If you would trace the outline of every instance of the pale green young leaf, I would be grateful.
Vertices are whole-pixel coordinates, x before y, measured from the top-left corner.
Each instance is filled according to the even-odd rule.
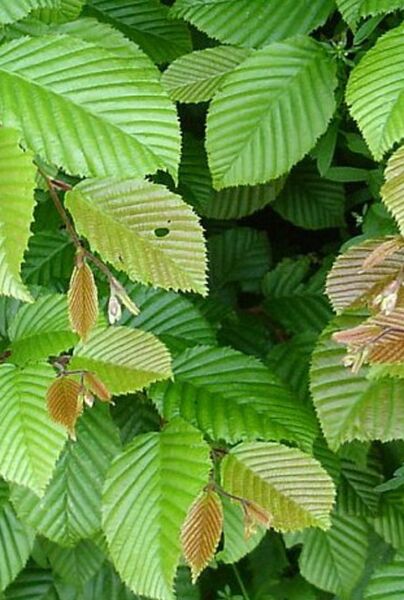
[[[144,68],[144,60],[127,60],[105,49],[71,36],[59,34],[32,38],[21,38],[2,46],[0,50],[0,81],[2,92],[0,103],[0,114],[4,124],[20,128],[27,144],[47,161],[63,167],[67,172],[76,175],[101,176],[116,175],[141,177],[158,169],[167,169],[175,178],[179,159],[179,132],[175,110],[154,74]],[[82,93],[80,83],[85,76],[87,89]],[[39,112],[41,116],[40,121],[35,117]],[[69,77],[62,76],[68,70]],[[58,119],[51,118],[57,112]]]
[[[232,443],[244,440],[253,440],[258,439],[296,442],[309,451],[317,434],[317,424],[310,410],[298,403],[286,387],[281,384],[276,376],[256,358],[248,356],[229,348],[217,348],[205,346],[200,346],[184,351],[173,360],[174,381],[161,383],[152,387],[150,394],[163,418],[170,419],[179,415],[199,428],[216,441],[225,440]]]
[[[45,397],[47,389],[54,379],[55,373],[51,366],[45,363],[39,363],[20,368],[10,364],[0,364],[0,474],[7,480],[29,488],[38,495],[42,495],[52,475],[55,465],[66,439],[66,432],[49,418],[46,407]]]
[[[300,36],[283,42],[275,43],[258,50],[237,67],[225,80],[221,89],[215,96],[210,107],[207,122],[207,136],[206,143],[214,187],[218,189],[231,186],[264,183],[285,173],[306,155],[326,129],[335,109],[334,90],[336,86],[335,66],[322,45],[307,37]],[[229,113],[238,115],[236,119],[228,119]]]
[[[168,8],[157,0],[87,0],[87,13],[102,21],[106,21],[122,31],[133,40],[158,64],[170,62],[178,57],[191,51],[192,47],[189,30],[183,22],[169,18]]]
[[[46,23],[62,23],[72,21],[78,18],[85,4],[86,0],[53,0],[53,6],[48,6],[42,7],[33,11],[33,16]],[[47,0],[48,5],[50,4],[50,0]],[[44,0],[42,0],[43,4]]]
[[[122,578],[134,592],[161,600],[170,600],[174,598],[173,587],[175,572],[181,555],[180,536],[181,526],[192,503],[207,483],[210,469],[209,448],[198,431],[189,425],[178,419],[173,421],[160,433],[151,433],[138,436],[112,464],[107,477],[103,497],[103,526],[113,562]]]
[[[365,521],[357,517],[348,516],[341,514],[333,514],[332,519],[332,528],[326,532],[318,530],[309,530],[304,533],[304,545],[299,561],[302,576],[318,588],[337,594],[341,600],[351,600],[353,590],[361,577],[368,551],[368,527]]]
[[[162,76],[162,83],[172,100],[187,103],[195,103],[210,100],[221,86],[226,76],[233,71],[236,66],[249,56],[250,52],[246,49],[228,46],[219,46],[197,51],[179,58],[171,64]]]
[[[402,117],[404,105],[404,25],[400,25],[379,38],[374,47],[368,51],[351,73],[347,88],[346,97],[352,116],[356,121],[375,159],[380,160],[389,149],[404,136],[404,123]]]
[[[42,296],[32,304],[24,306],[19,310],[10,326],[8,333],[10,339],[11,361],[17,364],[23,364],[27,362],[34,362],[42,359],[46,359],[51,355],[56,355],[68,350],[75,345],[78,340],[78,336],[72,332],[68,316],[66,296],[61,295]]]
[[[100,253],[101,257],[118,269],[124,270],[131,278],[160,287],[196,291],[204,294],[206,290],[205,283],[206,259],[203,232],[197,217],[189,206],[181,198],[162,186],[145,181],[129,179],[125,180],[103,179],[87,181],[78,185],[68,195],[66,204],[73,216],[79,232],[89,240],[92,248]]]
[[[25,0],[9,1],[7,0],[2,2],[0,8],[0,24],[5,24],[14,22],[22,19],[32,11],[39,8],[51,8],[57,7],[61,0]]]
[[[92,408],[87,410],[77,423],[77,442],[69,441],[57,465],[51,481],[46,490],[45,495],[41,498],[21,487],[15,485],[12,492],[12,501],[20,518],[49,539],[65,547],[75,546],[80,540],[93,536],[101,527],[101,493],[107,470],[113,458],[120,450],[119,433],[110,416],[108,406],[97,404]]]
[[[381,190],[382,199],[389,210],[396,219],[401,235],[404,235],[404,146],[401,146],[390,158],[385,173],[386,181]]]
[[[313,355],[310,376],[313,401],[325,436],[330,447],[335,450],[344,442],[355,440],[367,441],[372,440],[388,441],[403,438],[404,426],[404,380],[387,377],[373,380],[367,378],[367,369],[363,368],[357,373],[352,373],[343,363],[346,352],[346,347],[332,340],[331,337],[334,332],[357,325],[359,321],[358,316],[348,314],[336,318],[320,337]]]
[[[19,146],[20,136],[16,131],[2,127],[0,131],[0,294],[14,297],[24,301],[32,301],[31,295],[21,280],[20,271],[24,253],[27,247],[30,234],[30,226],[33,218],[35,178],[36,170],[33,164],[33,156],[30,152],[26,152]]]
[[[249,47],[257,47],[264,46],[274,41],[290,37],[300,33],[307,33],[319,26],[325,21],[333,8],[332,0],[285,0],[281,3],[264,2],[260,0],[200,0],[177,0],[171,11],[174,16],[186,19],[199,29],[206,32],[209,36],[224,42]]]
[[[72,369],[81,369],[94,372],[102,381],[111,393],[117,395],[137,391],[156,381],[169,378],[171,374],[171,357],[165,346],[151,333],[124,327],[111,327],[107,329],[97,329],[91,334],[86,342],[80,342],[76,347],[70,365]]]
[[[326,530],[330,525],[330,514],[335,498],[335,490],[333,481],[317,460],[297,449],[273,443],[257,442],[239,444],[222,461],[222,485],[227,492],[257,504],[269,513],[271,525],[275,530],[284,532],[298,530],[307,527],[319,527]]]
[[[381,13],[387,13],[404,8],[404,0],[337,0],[337,6],[347,23],[351,25],[355,26],[358,21],[363,18],[380,14]]]

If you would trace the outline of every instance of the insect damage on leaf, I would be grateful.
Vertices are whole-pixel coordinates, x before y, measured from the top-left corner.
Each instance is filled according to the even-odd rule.
[[[82,387],[80,383],[71,377],[65,376],[57,378],[48,389],[46,398],[48,411],[50,416],[53,420],[66,428],[71,438],[75,440],[75,428],[76,422],[82,411],[82,402],[81,397]]]
[[[223,510],[220,498],[216,492],[208,488],[203,494],[198,497],[189,510],[181,531],[181,541],[185,558],[191,568],[192,574],[192,581],[195,583],[201,573],[206,567],[214,555],[220,540],[223,528]]]
[[[98,296],[97,289],[92,271],[85,261],[83,254],[79,252],[76,259],[76,264],[71,277],[68,294],[68,305],[70,322],[73,330],[80,335],[84,341],[97,321],[98,313]]]

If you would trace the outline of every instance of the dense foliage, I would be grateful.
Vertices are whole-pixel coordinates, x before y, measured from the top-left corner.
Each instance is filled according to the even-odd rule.
[[[403,600],[404,592],[404,145],[404,0],[51,0],[2,0],[0,8],[0,593],[5,600],[243,599],[248,600]]]

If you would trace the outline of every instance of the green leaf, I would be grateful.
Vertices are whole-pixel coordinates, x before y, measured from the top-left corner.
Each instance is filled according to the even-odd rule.
[[[34,11],[34,16],[47,23],[64,23],[78,18],[82,10],[86,0],[53,0],[53,6],[38,9]],[[49,0],[47,0],[47,1],[49,5]]]
[[[343,185],[320,176],[314,163],[305,161],[293,169],[280,193],[270,206],[285,219],[300,227],[313,230],[342,226],[344,223],[345,197]]]
[[[248,227],[229,229],[222,233],[209,238],[208,244],[211,284],[213,288],[219,288],[231,283],[239,283],[244,290],[255,291],[259,286],[260,280],[270,265],[271,254],[267,234]]]
[[[33,235],[30,239],[25,257],[25,261],[22,266],[22,273],[25,281],[30,284],[42,286],[48,286],[63,283],[67,281],[72,273],[74,262],[74,247],[69,237],[63,232],[59,232],[41,231]]]
[[[30,225],[33,217],[35,180],[36,170],[32,162],[34,156],[29,152],[24,152],[19,145],[20,136],[16,131],[2,127],[0,131],[0,294],[14,297],[24,301],[32,301],[30,293],[21,281],[20,270],[30,234]]]
[[[360,579],[365,563],[368,547],[368,528],[365,521],[357,517],[349,517],[342,514],[334,514],[332,518],[332,528],[328,531],[310,530],[304,534],[304,543],[299,562],[301,573],[309,582],[321,589],[337,594],[341,600],[351,600],[351,593]]]
[[[86,411],[83,417],[79,419],[77,427],[77,442],[69,441],[57,465],[52,479],[44,495],[41,499],[21,487],[14,486],[12,493],[12,501],[20,518],[49,539],[61,545],[68,547],[74,546],[82,539],[93,536],[101,527],[101,493],[107,471],[112,459],[120,449],[119,432],[110,417],[108,407],[97,403],[93,408]]]
[[[346,96],[352,115],[356,121],[375,159],[380,160],[389,149],[404,136],[404,123],[402,117],[402,113],[404,109],[404,26],[402,25],[380,37],[374,47],[368,51],[351,73],[347,88]]]
[[[47,161],[61,166],[70,174],[94,176],[122,175],[141,177],[158,169],[167,169],[175,178],[179,159],[179,134],[175,110],[153,72],[144,69],[144,60],[121,58],[107,50],[68,35],[51,35],[31,39],[20,38],[0,48],[0,82],[2,89],[0,112],[3,124],[21,128],[27,144]],[[54,77],[55,72],[62,73],[68,71],[70,77]],[[81,93],[83,77],[86,81],[86,94]],[[57,112],[58,119],[51,118]]]
[[[37,494],[42,495],[52,475],[56,461],[65,443],[66,432],[49,418],[46,407],[45,398],[47,389],[54,379],[55,374],[52,368],[45,362],[20,368],[10,364],[0,364],[0,473],[5,479],[29,488]]]
[[[233,443],[243,440],[266,439],[294,441],[309,450],[317,433],[317,425],[310,410],[298,404],[290,393],[266,367],[255,358],[246,356],[229,348],[216,348],[200,346],[187,350],[173,360],[174,382],[165,382],[152,387],[150,394],[163,418],[168,419],[178,415],[189,421],[215,440],[224,440]]]
[[[372,574],[364,596],[364,600],[400,600],[404,595],[404,580],[402,576],[404,565],[404,552],[398,552],[390,563],[379,568]]]
[[[190,34],[184,23],[168,18],[168,8],[156,0],[87,0],[89,7],[88,12],[100,19],[108,22],[139,44],[146,53],[157,63],[167,63],[192,50]]]
[[[104,330],[96,330],[85,343],[81,342],[75,349],[70,365],[72,369],[82,369],[92,371],[97,374],[112,394],[117,395],[137,391],[158,380],[169,378],[171,374],[171,361],[170,356],[166,348],[155,336],[150,333],[125,327],[111,327]]]
[[[264,183],[285,173],[306,155],[326,129],[335,109],[334,90],[336,84],[335,67],[322,45],[307,37],[296,37],[288,41],[272,44],[252,54],[227,77],[221,89],[215,96],[211,104],[207,121],[207,148],[214,187],[218,189],[236,185]],[[229,120],[229,114],[238,116]]]
[[[27,15],[33,10],[44,7],[47,8],[51,8],[57,5],[60,0],[19,0],[17,1],[6,1],[1,3],[0,10],[0,24],[5,24],[14,22],[24,18]]]
[[[93,541],[87,539],[82,541],[72,548],[63,548],[52,542],[45,542],[44,547],[51,567],[54,574],[64,581],[73,585],[77,588],[80,588],[96,574],[100,569],[105,559],[104,553],[95,545]]]
[[[23,306],[16,315],[9,329],[11,361],[17,364],[22,364],[48,358],[51,355],[56,355],[73,347],[78,340],[78,336],[72,332],[68,315],[66,297],[61,295],[54,295],[40,297],[34,304]]]
[[[354,25],[362,18],[375,15],[382,13],[388,13],[404,7],[404,0],[337,0],[337,5],[345,20],[350,24]]]
[[[402,146],[390,157],[385,173],[386,182],[383,186],[381,192],[384,203],[395,218],[399,227],[401,235],[404,235],[404,155],[404,146]]]
[[[15,578],[19,572],[23,569],[30,555],[34,542],[35,535],[34,531],[24,525],[18,520],[12,507],[8,499],[8,490],[7,486],[4,482],[0,482],[0,591],[4,590]]]
[[[394,471],[394,476],[377,487],[377,490],[380,492],[390,491],[402,487],[404,484],[404,465]]]
[[[233,495],[256,503],[270,514],[271,526],[278,531],[292,531],[312,526],[327,529],[330,525],[330,513],[334,502],[335,490],[332,480],[315,459],[297,449],[273,443],[256,442],[241,444],[232,449],[222,462],[222,484],[225,490]]]
[[[113,562],[122,578],[134,592],[162,600],[173,599],[173,581],[181,553],[179,534],[181,526],[191,504],[207,482],[210,469],[209,448],[198,431],[180,420],[174,420],[160,433],[145,434],[137,437],[113,463],[109,471],[103,494],[103,526]]]
[[[266,529],[261,526],[257,526],[257,531],[251,535],[247,540],[245,536],[244,519],[243,512],[239,503],[232,503],[226,497],[222,498],[224,519],[223,535],[224,535],[223,549],[216,555],[216,559],[227,564],[235,563],[248,554],[260,543],[266,533]]]
[[[73,191],[68,193],[66,205],[72,214],[79,232],[88,238],[92,248],[115,267],[124,271],[132,278],[161,287],[195,291],[205,293],[205,275],[206,265],[203,233],[197,217],[189,206],[177,196],[162,186],[139,180],[118,180],[109,179],[88,181],[78,185]]]
[[[319,26],[325,21],[333,8],[332,0],[304,0],[297,3],[293,0],[286,0],[275,5],[257,0],[205,0],[177,0],[171,12],[174,16],[186,19],[199,29],[206,32],[210,36],[223,42],[250,47],[258,47],[267,45],[271,42],[289,37],[301,33],[307,33]]]
[[[362,441],[375,440],[386,441],[403,438],[404,424],[404,381],[387,377],[376,380],[366,379],[367,369],[363,368],[357,373],[353,373],[342,364],[347,349],[330,338],[335,331],[352,327],[358,324],[358,316],[346,314],[334,320],[321,336],[312,357],[311,378],[311,390],[314,404],[325,436],[331,448],[335,450],[344,442],[357,439]]]
[[[391,544],[394,548],[399,549],[404,547],[404,498],[400,491],[385,493],[380,502],[380,508],[378,516],[367,519],[373,528],[387,543]]]
[[[368,516],[376,513],[379,505],[379,494],[375,489],[381,481],[381,475],[378,464],[370,461],[366,467],[360,468],[349,460],[343,460],[339,486],[338,491],[338,500],[340,509],[344,514],[356,516]]]
[[[5,600],[58,600],[54,586],[54,579],[50,571],[37,567],[29,566],[23,570],[6,590],[4,596]]]
[[[228,46],[220,46],[196,51],[179,58],[171,64],[162,76],[162,83],[172,100],[191,103],[210,100],[221,86],[226,76],[233,71],[236,66],[249,56],[250,52],[245,49]]]
[[[84,586],[83,593],[76,600],[141,600],[139,596],[133,594],[122,582],[109,563],[106,562],[93,579]]]
[[[198,344],[215,345],[216,341],[214,329],[198,308],[187,298],[170,291],[150,288],[139,285],[125,287],[134,303],[139,307],[140,313],[136,317],[128,313],[123,316],[120,322],[123,325],[130,326],[152,332],[170,347],[174,346],[183,349],[187,346],[193,346]]]

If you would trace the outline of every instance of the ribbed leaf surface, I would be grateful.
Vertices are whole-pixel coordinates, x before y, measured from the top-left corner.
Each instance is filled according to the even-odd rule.
[[[99,309],[98,304],[98,292],[93,273],[91,269],[85,261],[81,258],[80,262],[74,268],[70,282],[67,298],[68,302],[68,311],[71,327],[83,340],[87,339],[88,335],[96,323],[98,316]]]
[[[81,385],[78,380],[71,377],[65,376],[55,379],[49,388],[47,392],[46,402],[49,415],[52,420],[66,428],[71,438],[75,440],[75,425],[78,418],[82,412],[83,406],[81,396]]]
[[[55,575],[59,577],[63,581],[70,584],[79,589],[97,573],[100,569],[102,564],[105,560],[105,555],[91,540],[87,539],[81,541],[75,546],[71,548],[63,548],[52,542],[47,542],[44,548],[51,567]]]
[[[119,57],[107,50],[67,35],[54,35],[30,39],[22,38],[1,47],[0,55],[0,82],[2,90],[0,109],[3,124],[20,127],[29,146],[47,160],[63,167],[68,173],[93,176],[120,175],[142,176],[160,169],[168,169],[175,177],[179,155],[179,135],[175,111],[163,89],[149,70],[143,71],[144,61],[128,60]],[[84,77],[86,84],[84,90],[82,83]],[[50,118],[57,113],[59,119]]]
[[[43,8],[51,8],[59,4],[60,0],[25,0],[9,1],[7,0],[2,2],[0,8],[0,24],[5,24],[14,22],[24,18],[27,15],[34,9]]]
[[[133,594],[125,585],[118,576],[115,571],[107,561],[103,567],[91,581],[86,584],[83,590],[83,594],[76,600],[139,600],[139,596]]]
[[[338,490],[338,501],[341,512],[348,515],[361,516],[368,516],[376,513],[379,505],[379,499],[380,495],[375,489],[381,482],[382,476],[376,465],[372,463],[360,468],[354,463],[345,459],[342,463],[342,468],[340,477],[341,481]]]
[[[191,53],[180,58],[173,62],[164,73],[162,77],[162,82],[172,100],[190,103],[210,100],[218,89],[227,75],[251,53],[247,49],[228,46],[220,46],[213,48],[209,48]]]
[[[4,595],[5,600],[58,600],[54,587],[54,580],[50,571],[37,567],[29,566],[23,570],[7,589]]]
[[[54,378],[54,370],[44,362],[33,365],[28,365],[24,370],[9,364],[0,364],[0,474],[7,480],[26,486],[38,494],[42,494],[51,477],[56,461],[63,447],[66,436],[62,429],[51,421],[47,413],[45,401],[46,390]]]
[[[401,600],[404,596],[404,580],[403,576],[404,568],[404,553],[403,551],[396,554],[393,560],[389,563],[379,568],[372,574],[364,596],[364,600]]]
[[[34,543],[35,533],[31,528],[24,525],[18,520],[12,507],[8,499],[8,490],[5,483],[1,481],[0,486],[1,501],[0,508],[0,591],[4,590],[15,578],[25,565],[29,557]]]
[[[181,553],[180,540],[180,528],[193,501],[207,483],[210,467],[209,448],[195,429],[180,420],[175,420],[168,425],[162,433],[151,433],[138,436],[111,465],[103,493],[103,525],[113,562],[122,578],[135,593],[163,600],[173,600],[173,581]]]
[[[322,178],[319,174],[313,162],[305,162],[296,167],[288,178],[281,192],[271,206],[277,212],[285,219],[300,227],[314,230],[342,226],[344,222],[345,198],[343,184]]]
[[[345,20],[349,23],[354,25],[362,18],[381,13],[386,13],[391,12],[397,9],[404,8],[404,4],[403,0],[337,0],[337,5]]]
[[[378,160],[397,142],[404,136],[404,121],[403,117],[404,101],[404,26],[400,25],[380,38],[372,49],[368,51],[352,72],[349,79],[346,96],[352,115],[357,122],[362,133],[374,157]]]
[[[257,47],[266,45],[271,42],[301,33],[307,33],[314,29],[324,22],[333,8],[332,2],[328,0],[305,0],[298,2],[291,0],[285,0],[281,3],[264,2],[260,0],[239,0],[235,2],[231,0],[177,0],[172,11],[173,15],[188,20],[198,28],[223,42],[249,47]]]
[[[87,0],[53,0],[53,6],[38,9],[34,11],[34,16],[47,23],[64,23],[76,19],[80,14],[86,1]],[[46,0],[48,4],[51,0]]]
[[[81,343],[76,347],[73,358],[70,364],[72,369],[82,369],[91,371],[97,374],[112,394],[122,394],[137,391],[153,382],[171,377],[171,360],[167,349],[155,336],[150,333],[123,327],[112,327],[105,330],[96,330],[86,343]]]
[[[192,50],[190,34],[184,23],[168,18],[168,8],[156,0],[88,0],[89,12],[101,20],[105,20],[122,31],[141,46],[144,51],[157,63],[167,63]]]
[[[338,257],[327,278],[326,290],[334,309],[338,312],[351,307],[365,304],[369,297],[373,296],[395,278],[401,270],[404,259],[404,248],[398,249],[379,264],[366,270],[363,263],[380,245],[392,238],[376,238],[351,247],[343,254]]]
[[[399,549],[404,547],[404,500],[402,492],[398,491],[383,495],[380,504],[379,514],[368,521],[373,528],[387,543],[392,545],[394,548]]]
[[[223,510],[221,500],[218,494],[212,490],[208,490],[195,500],[188,513],[181,530],[181,541],[185,558],[191,569],[193,582],[195,582],[201,573],[213,558],[221,537],[223,526]]]
[[[20,137],[14,130],[0,128],[0,293],[26,301],[31,301],[31,296],[21,280],[20,269],[30,234],[30,225],[33,217],[35,178],[36,170],[32,162],[34,156],[29,152],[25,152],[18,146]]]
[[[221,89],[215,96],[210,107],[207,123],[207,148],[214,186],[218,189],[235,185],[264,183],[285,173],[313,147],[317,139],[325,130],[334,110],[335,66],[330,60],[323,47],[310,38],[298,37],[291,40],[270,45],[256,52],[235,69],[225,80]],[[237,119],[228,117],[237,114]]]
[[[402,438],[404,429],[404,380],[386,377],[375,380],[366,379],[367,370],[362,368],[358,373],[352,373],[343,364],[345,348],[331,339],[332,334],[337,330],[353,326],[359,321],[357,316],[338,317],[325,331],[320,338],[312,357],[311,377],[311,390],[314,403],[325,436],[331,449],[336,449],[344,442],[356,439],[366,441],[375,439],[385,441]]]
[[[65,282],[71,274],[73,269],[74,247],[69,237],[63,232],[54,232],[42,231],[33,235],[30,239],[22,268],[22,273],[24,278],[27,283],[44,286],[48,286],[60,282]]]
[[[401,234],[404,235],[404,146],[402,146],[390,157],[385,173],[386,182],[381,191],[382,197],[384,202],[397,221]]]
[[[269,513],[271,520],[271,525],[275,530],[292,531],[312,526],[327,529],[330,525],[329,514],[333,505],[335,493],[334,484],[327,473],[315,459],[299,450],[277,444],[257,442],[239,444],[224,459],[222,465],[222,484],[225,490],[234,495],[256,503]]]
[[[173,362],[174,382],[161,383],[152,388],[151,395],[164,419],[170,419],[176,415],[180,415],[216,440],[223,439],[231,443],[243,440],[266,439],[295,441],[309,450],[317,431],[317,425],[310,411],[299,404],[271,372],[255,358],[246,356],[229,348],[216,348],[200,346],[183,352]]]
[[[303,549],[299,562],[301,573],[308,581],[321,589],[337,594],[341,600],[351,600],[353,590],[360,578],[364,567],[368,549],[368,529],[366,523],[363,519],[336,514],[332,518],[332,528],[326,532],[315,530],[308,531],[305,535]]]
[[[119,452],[120,445],[119,434],[109,415],[108,407],[98,404],[87,411],[77,424],[77,442],[69,442],[57,465],[55,472],[43,498],[39,498],[21,487],[13,488],[12,501],[21,519],[29,524],[49,539],[63,546],[73,546],[83,539],[94,535],[100,528],[101,492],[107,470],[113,457]]]
[[[17,364],[22,364],[48,358],[51,355],[57,355],[74,346],[78,339],[77,335],[71,331],[67,310],[66,297],[61,295],[54,295],[41,297],[32,305],[23,306],[18,312],[11,325],[8,332],[11,343],[10,349],[12,353],[11,360]]]
[[[80,233],[88,239],[93,249],[98,251],[103,258],[119,269],[123,270],[132,278],[161,287],[205,292],[205,250],[202,230],[197,217],[189,206],[177,196],[162,186],[139,180],[116,180],[109,179],[84,182],[68,194],[67,205],[73,216]]]

